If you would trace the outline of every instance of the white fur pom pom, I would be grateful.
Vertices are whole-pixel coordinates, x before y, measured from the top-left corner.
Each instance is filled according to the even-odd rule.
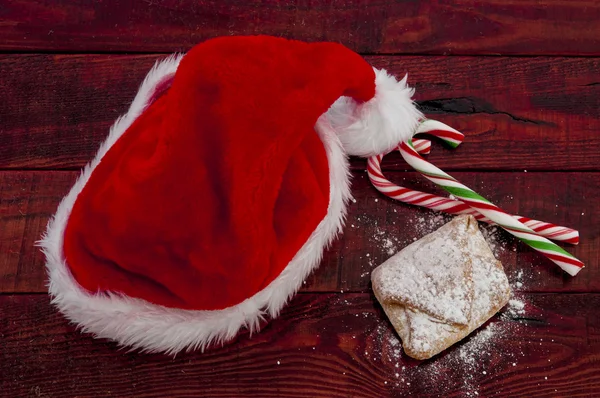
[[[407,75],[399,82],[384,69],[379,70],[374,68],[376,76],[376,93],[372,99],[364,103],[360,104],[350,97],[340,97],[326,113],[327,117],[337,133],[344,148],[349,155],[368,157],[387,152],[403,141],[410,139],[415,132],[423,115],[415,106],[412,99],[415,90],[407,86]]]

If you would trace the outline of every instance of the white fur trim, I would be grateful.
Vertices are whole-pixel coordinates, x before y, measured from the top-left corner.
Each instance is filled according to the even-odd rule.
[[[128,112],[114,124],[94,160],[88,164],[69,193],[61,202],[55,215],[50,221],[43,239],[39,243],[46,257],[46,265],[49,276],[49,290],[53,303],[71,321],[79,326],[85,332],[116,341],[122,345],[150,352],[162,352],[174,354],[183,350],[203,349],[211,343],[223,343],[233,338],[241,328],[247,328],[251,333],[259,330],[259,323],[265,316],[276,317],[284,305],[297,291],[306,278],[320,263],[324,249],[342,229],[348,201],[351,197],[349,167],[346,156],[339,140],[326,118],[321,117],[315,127],[325,147],[329,163],[330,185],[330,201],[327,214],[306,242],[279,276],[264,289],[239,304],[222,310],[210,311],[199,311],[168,308],[137,299],[114,294],[106,295],[92,295],[80,287],[71,274],[65,260],[63,250],[63,237],[66,224],[75,201],[94,169],[108,150],[147,106],[157,86],[176,71],[182,56],[175,56],[156,64],[144,81]]]
[[[342,97],[335,102],[326,114],[330,122],[338,134],[344,148],[349,155],[368,157],[388,152],[401,142],[410,139],[416,130],[423,115],[415,106],[412,99],[415,90],[407,86],[407,75],[399,82],[384,69],[379,70],[374,68],[376,76],[376,92],[374,98],[364,103],[360,104],[350,97]]]

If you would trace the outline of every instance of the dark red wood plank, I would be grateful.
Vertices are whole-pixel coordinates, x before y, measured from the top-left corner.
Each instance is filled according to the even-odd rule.
[[[0,118],[2,122],[0,133],[0,168],[47,168],[66,167],[77,168],[90,160],[108,133],[109,128],[120,115],[126,111],[145,75],[156,60],[157,56],[107,56],[20,55],[0,57],[0,72],[4,77],[0,82],[0,87],[8,100],[0,102]]]
[[[595,206],[600,200],[600,173],[511,173],[455,172],[456,177],[508,211],[580,229],[582,242],[577,246],[564,246],[586,263],[586,268],[575,277],[566,276],[558,267],[502,231],[489,234],[497,256],[502,261],[516,290],[536,292],[600,292],[600,215]],[[370,271],[406,245],[441,226],[445,222],[445,218],[430,211],[405,205],[383,197],[371,186],[364,172],[354,172],[352,191],[356,201],[350,204],[345,231],[327,252],[320,267],[304,286],[304,291],[365,291],[369,289]],[[44,231],[48,219],[77,177],[77,172],[0,171],[0,253],[7,254],[0,257],[0,293],[24,292],[45,292],[44,257],[34,245]],[[436,192],[429,183],[415,173],[388,172],[388,177],[399,184],[417,189]]]
[[[483,230],[488,234],[496,255],[504,264],[506,272],[517,289],[534,292],[552,291],[561,292],[597,292],[600,288],[600,217],[595,204],[600,202],[600,173],[514,173],[454,172],[453,176],[508,212],[579,229],[582,241],[578,246],[562,245],[570,252],[582,260],[587,266],[575,277],[568,276],[555,265],[514,238],[506,232],[481,225]],[[353,182],[353,193],[357,202],[351,204],[344,234],[340,239],[343,246],[341,259],[339,265],[342,291],[368,288],[370,270],[410,243],[441,226],[448,219],[428,210],[401,204],[374,191],[365,173],[356,173]],[[433,193],[443,193],[415,173],[386,172],[386,176],[398,185]]]
[[[600,160],[600,59],[562,58],[519,58],[457,57],[433,58],[373,57],[368,60],[377,67],[383,67],[401,76],[406,71],[416,88],[416,98],[426,116],[445,122],[466,134],[465,143],[457,149],[444,151],[434,148],[429,160],[443,169],[534,170],[598,170]],[[386,167],[404,169],[406,165],[399,156],[391,156]]]
[[[243,332],[231,345],[213,348],[203,354],[198,352],[179,355],[175,358],[119,350],[115,344],[81,334],[50,306],[47,297],[39,295],[0,296],[0,389],[4,396],[117,396],[121,397],[188,396],[332,397],[477,396],[516,396],[539,397],[556,396],[587,397],[600,395],[600,295],[596,294],[531,294],[518,298],[524,309],[514,306],[503,311],[477,332],[432,360],[421,362],[411,360],[402,353],[399,341],[374,297],[369,294],[299,294],[286,308],[279,319],[269,322],[261,332],[250,337]]]
[[[361,53],[480,54],[546,54],[591,55],[600,54],[599,33],[600,7],[597,2],[586,0],[505,1],[501,0],[450,2],[405,2],[317,1],[309,2],[290,0],[284,2],[193,0],[110,1],[94,2],[79,0],[25,1],[20,0],[5,0],[0,9],[0,50],[24,51],[147,52],[167,52],[184,50],[205,39],[223,35],[267,34],[311,41],[323,40],[340,42]]]
[[[439,119],[466,133],[466,142],[457,150],[444,150],[437,143],[429,159],[444,169],[533,170],[600,170],[600,75],[600,60],[577,58],[409,57],[384,57],[368,57],[376,67],[384,67],[400,77],[409,72],[409,79],[417,88],[416,98],[428,116]],[[0,87],[6,100],[0,102],[0,168],[37,168],[52,169],[79,168],[90,160],[116,118],[126,110],[144,76],[160,55],[128,56],[101,55],[65,56],[38,55],[24,56],[0,55]],[[392,169],[406,169],[405,165],[395,153],[385,165]],[[365,161],[355,159],[354,165],[363,168]]]
[[[0,292],[35,292],[44,289],[46,278],[44,267],[44,259],[39,250],[35,245],[36,241],[40,239],[49,218],[56,210],[60,201],[74,182],[77,172],[45,173],[19,172],[0,172]]]

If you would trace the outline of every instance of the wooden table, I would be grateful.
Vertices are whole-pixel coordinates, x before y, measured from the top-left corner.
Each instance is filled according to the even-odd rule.
[[[0,5],[0,327],[0,395],[8,397],[168,396],[345,397],[424,396],[600,396],[600,57],[600,3],[578,0],[426,2],[290,1],[283,2],[166,0],[162,1],[4,0]],[[171,357],[123,351],[114,344],[81,334],[50,306],[45,285],[44,256],[33,246],[82,167],[91,158],[114,120],[126,109],[148,68],[166,53],[184,51],[196,43],[217,35],[265,33],[301,39],[338,41],[365,55],[369,62],[401,76],[407,71],[422,110],[466,133],[466,142],[456,151],[435,144],[430,160],[508,211],[577,228],[581,234],[581,245],[567,248],[588,266],[574,279],[503,232],[490,233],[515,291],[515,302],[474,335],[433,360],[420,363],[407,358],[369,287],[369,271],[407,243],[438,227],[444,221],[431,212],[392,202],[376,192],[366,179],[364,159],[352,159],[354,202],[343,234],[328,251],[320,267],[277,319],[266,324],[262,332],[251,337],[243,333],[229,346]],[[433,187],[408,169],[397,154],[385,159],[384,170],[392,180],[431,191]]]

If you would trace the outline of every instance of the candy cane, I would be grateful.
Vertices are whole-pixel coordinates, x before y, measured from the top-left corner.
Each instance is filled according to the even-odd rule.
[[[388,197],[407,203],[454,215],[463,214],[471,214],[479,221],[494,225],[495,223],[466,204],[459,200],[434,195],[402,187],[394,184],[385,177],[381,169],[381,162],[384,155],[369,157],[367,170],[370,181],[376,189]],[[513,217],[533,230],[538,234],[552,240],[561,241],[575,245],[579,243],[579,235],[578,231],[570,228],[517,215],[513,215]],[[439,122],[428,120],[417,132],[429,132],[433,135],[447,135],[447,130],[452,128]],[[417,152],[426,154],[430,152],[431,142],[427,140],[413,139],[413,146]],[[459,145],[463,140],[456,137],[454,141],[448,144]],[[430,128],[432,124],[428,122],[435,122],[436,130]]]
[[[479,221],[494,225],[494,222],[459,200],[448,198],[410,189],[396,185],[387,179],[383,174],[381,168],[381,160],[384,156],[381,155],[372,157],[368,161],[367,172],[370,180],[373,185],[378,191],[391,198],[402,202],[427,208],[433,210],[455,215],[464,214],[468,214],[472,215]],[[556,241],[561,241],[575,245],[579,243],[579,235],[578,231],[565,227],[549,223],[531,219],[517,215],[513,215],[514,218],[526,225],[540,235]]]
[[[470,207],[489,219],[537,251],[543,254],[572,276],[576,275],[584,265],[580,260],[547,239],[541,236],[512,216],[508,214],[471,189],[461,183],[421,157],[413,147],[411,142],[402,142],[399,146],[400,153],[406,162],[425,177],[461,200]],[[448,131],[440,131],[439,135],[445,135],[447,140],[458,146],[462,140],[462,134],[452,129]],[[428,123],[429,127],[435,127],[433,123]],[[432,133],[433,129],[427,132]]]
[[[429,154],[431,150],[431,141],[424,139],[413,139],[412,142],[413,146],[418,153],[423,154]]]

